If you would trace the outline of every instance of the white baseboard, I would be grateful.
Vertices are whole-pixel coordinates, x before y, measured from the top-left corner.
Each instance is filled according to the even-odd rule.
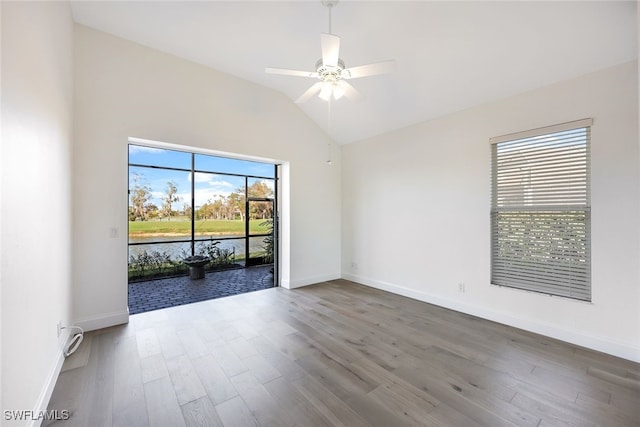
[[[69,329],[63,329],[59,338],[55,356],[50,370],[48,374],[43,388],[39,396],[34,409],[34,414],[39,414],[46,411],[62,367],[64,360],[64,350],[69,338]],[[33,419],[26,425],[32,427],[36,427],[40,426],[43,420]]]
[[[127,323],[129,322],[129,313],[128,308],[124,311],[114,312],[76,320],[74,325],[81,327],[85,331],[90,331]]]
[[[392,284],[343,272],[342,277],[347,280],[421,301],[489,320],[577,345],[636,362],[640,362],[640,347],[635,347],[627,343],[597,336],[590,335],[564,329],[547,323],[515,317],[511,315],[492,311],[480,306],[469,304]]]
[[[327,281],[332,280],[340,279],[341,275],[339,273],[326,275],[317,276],[300,279],[292,280],[293,281],[285,280],[281,280],[281,287],[288,289],[293,289],[318,283]]]

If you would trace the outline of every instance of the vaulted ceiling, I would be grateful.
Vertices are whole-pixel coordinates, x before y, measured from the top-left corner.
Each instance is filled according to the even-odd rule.
[[[632,60],[637,58],[636,5],[635,1],[496,1],[341,1],[332,9],[332,32],[341,37],[340,55],[347,67],[391,59],[396,59],[396,71],[392,74],[349,80],[364,97],[357,103],[342,98],[332,102],[330,122],[327,102],[314,97],[306,103],[296,105],[339,143],[349,143]],[[318,0],[281,2],[261,1],[177,1],[111,1],[105,2],[83,1],[72,2],[72,13],[76,22],[236,76],[281,92],[294,101],[316,81],[306,78],[265,74],[264,67],[273,67],[312,70],[320,55],[320,33],[328,31],[328,9]]]

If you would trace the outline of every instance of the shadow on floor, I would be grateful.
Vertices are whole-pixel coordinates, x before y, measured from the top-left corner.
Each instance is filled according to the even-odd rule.
[[[170,307],[250,292],[274,287],[274,279],[271,271],[272,265],[252,267],[214,272],[207,272],[204,279],[192,280],[187,276],[168,278],[128,284],[128,296],[129,314],[135,314]]]

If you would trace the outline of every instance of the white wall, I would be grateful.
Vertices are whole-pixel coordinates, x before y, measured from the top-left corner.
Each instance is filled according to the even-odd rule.
[[[343,212],[342,260],[343,276],[352,280],[628,358],[640,361],[640,278],[638,269],[640,224],[637,63],[633,62],[414,126],[342,147],[342,182]],[[592,304],[490,285],[490,164],[489,137],[570,121],[593,116],[592,142]],[[466,293],[458,292],[458,283],[465,283]]]
[[[45,408],[62,360],[63,338],[57,338],[57,322],[69,323],[71,315],[71,222],[72,212],[71,169],[73,94],[73,25],[68,4],[60,2],[2,2],[2,206],[1,210],[2,366],[2,410],[40,410]]]
[[[125,321],[127,306],[127,138],[133,137],[289,162],[290,209],[289,228],[281,231],[289,238],[290,263],[282,262],[286,269],[282,273],[283,285],[294,287],[340,276],[340,163],[338,155],[333,166],[325,165],[328,137],[287,98],[278,93],[248,82],[82,26],[76,26],[75,170],[74,187],[74,316],[81,324],[94,328]],[[110,238],[109,229],[118,228],[119,238]]]
[[[0,409],[3,408],[3,399],[2,386],[3,382],[2,377],[2,349],[3,351],[2,342],[2,316],[0,312]],[[2,25],[2,3],[0,3],[0,100],[2,100],[2,86],[1,82],[3,73],[2,68],[2,33],[1,29]],[[2,251],[2,245],[0,242],[0,311],[2,307],[3,274],[2,269],[3,262]],[[2,226],[2,216],[3,194],[2,189],[4,184],[4,180],[0,170],[0,236],[1,238]],[[3,145],[0,140],[0,165],[3,165]],[[2,104],[0,101],[0,135],[2,132]]]
[[[640,0],[636,0],[637,20],[637,27],[636,25],[637,33],[637,41],[638,57],[640,61],[640,7],[639,7]],[[638,107],[640,112],[640,82],[638,85]],[[638,196],[640,199],[640,176],[638,176],[639,182],[638,188],[639,192]],[[640,67],[638,67],[638,75],[637,77],[639,83],[640,81]],[[637,267],[639,272],[638,274],[640,277],[640,263],[639,261]],[[638,151],[638,160],[640,163],[640,149]],[[640,232],[638,235],[638,243],[640,246]],[[640,138],[638,138],[638,146],[640,147]],[[640,119],[639,121],[639,134],[640,132]]]

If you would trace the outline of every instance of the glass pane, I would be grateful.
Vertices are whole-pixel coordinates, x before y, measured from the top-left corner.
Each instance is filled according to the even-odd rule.
[[[216,236],[244,236],[245,232],[244,220],[245,216],[245,200],[244,193],[245,179],[241,177],[209,173],[197,172],[195,182],[195,230],[197,238]]]
[[[266,222],[273,217],[273,201],[249,201],[250,234],[259,234],[268,232],[269,224]]]
[[[182,274],[186,272],[188,268],[180,261],[185,257],[191,254],[190,247],[190,243],[155,243],[129,246],[128,270],[130,280],[152,279],[152,278]]]
[[[191,154],[186,152],[163,149],[147,147],[144,146],[129,144],[129,163],[133,164],[170,167],[174,168],[191,169]]]
[[[272,241],[269,237],[249,237],[250,258],[247,264],[248,266],[255,265],[268,264],[273,263],[273,245],[269,242]]]
[[[248,190],[247,188],[248,197],[261,198],[274,198],[274,189],[275,181],[272,179],[263,179],[249,178],[248,181]]]
[[[191,238],[190,186],[187,172],[130,166],[129,171],[129,242],[152,241],[178,240]]]
[[[249,237],[250,253],[250,257],[263,256],[266,252],[266,248],[265,237]]]
[[[195,170],[200,171],[223,173],[230,173],[263,177],[274,178],[275,174],[274,165],[265,163],[256,162],[212,156],[200,154],[195,154]]]

